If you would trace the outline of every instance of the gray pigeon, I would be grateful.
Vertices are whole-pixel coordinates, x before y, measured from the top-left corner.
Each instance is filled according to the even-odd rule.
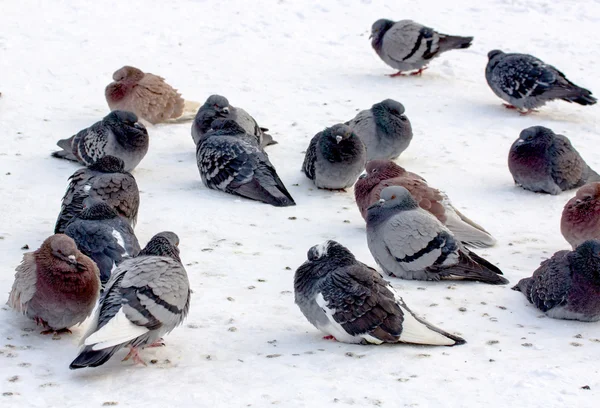
[[[364,144],[351,128],[344,124],[337,124],[316,134],[312,139],[307,150],[303,164],[303,170],[307,177],[312,180],[318,188],[334,190],[344,189],[353,185],[365,167],[366,159],[366,150]]]
[[[111,155],[122,159],[124,163],[124,171],[130,172],[137,166],[147,153],[149,144],[149,137],[146,129],[138,120],[137,116],[131,112],[115,110],[109,114],[102,120],[83,130],[70,138],[61,140],[56,144],[64,150],[52,153],[54,157],[75,161],[87,166],[91,165],[99,159],[107,155]]]
[[[91,258],[97,265],[100,271],[100,278],[103,285],[109,280],[111,273],[124,259],[137,256],[141,248],[132,228],[126,220],[118,215],[116,211],[108,204],[102,201],[87,199],[85,203],[86,207],[68,223],[64,233],[73,239],[80,251]]]
[[[488,84],[494,93],[503,100],[507,102],[506,108],[517,109],[523,113],[527,113],[536,108],[543,106],[546,102],[557,99],[561,99],[568,102],[573,102],[583,105],[594,105],[597,101],[589,90],[579,87],[568,80],[562,72],[538,59],[528,54],[506,53],[499,50],[493,50],[488,53],[488,62],[485,73]]]
[[[399,76],[405,71],[418,70],[411,75],[420,75],[430,61],[444,52],[455,49],[469,48],[474,37],[467,37],[453,36],[439,33],[430,28],[410,20],[403,20],[396,22],[386,19],[379,19],[372,25],[371,34],[371,45],[382,60],[391,67],[400,71],[389,76]]]
[[[367,150],[367,161],[382,159],[392,160],[398,158],[403,151],[407,149],[412,139],[413,135],[411,124],[405,114],[404,116],[405,108],[401,103],[391,99],[386,99],[379,103],[374,104],[371,108],[360,112],[351,120],[346,122],[361,139],[365,145]]]
[[[508,166],[515,183],[527,190],[556,195],[564,191],[576,188],[590,182],[600,181],[600,176],[590,168],[571,144],[567,137],[555,134],[552,130],[541,126],[534,126],[523,130],[511,147],[508,160]]]
[[[124,347],[129,347],[130,351],[124,360],[133,357],[134,362],[144,364],[138,354],[140,348],[162,345],[159,341],[166,334],[182,323],[188,313],[191,293],[187,273],[180,259],[178,246],[179,242],[177,235],[171,232],[163,232],[154,236],[136,258],[125,260],[114,272],[106,287],[89,329],[82,340],[83,347],[76,359],[70,365],[71,369],[94,367],[104,364],[119,350]]]
[[[206,187],[258,201],[264,202],[278,207],[291,206],[296,204],[277,174],[267,155],[259,145],[253,135],[247,133],[235,121],[228,119],[218,119],[213,122],[212,129],[203,136],[197,147],[197,163],[202,180]]]
[[[379,266],[389,275],[405,279],[428,280],[452,279],[457,280],[473,280],[493,284],[507,284],[507,280],[501,276],[502,272],[495,266],[462,246],[447,227],[442,224],[434,215],[421,208],[406,188],[398,186],[390,186],[382,190],[379,201],[368,208],[367,215],[367,236],[369,249]]]
[[[384,280],[378,272],[357,260],[349,250],[335,241],[327,241],[308,250],[308,260],[297,269],[294,280],[295,302],[311,324],[321,331],[341,342],[369,344],[396,343],[408,343],[426,345],[439,345],[450,346],[464,344],[465,340],[435,327],[417,316],[410,310],[401,297],[388,282]]]
[[[121,216],[127,219],[133,228],[137,220],[140,197],[137,184],[135,179],[130,173],[123,170],[124,162],[115,156],[105,156],[88,167],[78,170],[69,178],[70,182],[62,201],[61,209],[55,227],[54,233],[62,233],[70,220],[82,211],[84,200],[89,197],[103,201],[110,205]]]
[[[196,145],[197,145],[205,134],[211,129],[212,122],[216,119],[230,119],[234,121],[245,130],[245,132],[255,136],[261,147],[276,144],[271,135],[267,134],[268,129],[260,127],[252,116],[242,109],[231,106],[226,97],[219,95],[211,95],[199,109],[192,125],[192,137]]]
[[[527,300],[551,318],[584,321],[600,321],[600,241],[589,240],[584,242],[572,251],[558,251],[549,259],[542,262],[531,278],[523,278],[513,289],[521,292],[526,296]]]
[[[69,332],[68,328],[81,323],[92,313],[99,295],[100,284],[98,268],[91,259],[79,251],[74,241],[69,237],[63,234],[55,234],[45,240],[39,249],[34,252],[25,253],[21,263],[16,269],[15,280],[7,303],[15,310],[34,320],[46,329],[42,334]]]

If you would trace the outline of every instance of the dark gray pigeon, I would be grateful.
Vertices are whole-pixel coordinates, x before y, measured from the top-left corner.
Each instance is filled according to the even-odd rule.
[[[243,109],[234,107],[230,105],[228,99],[220,95],[211,95],[200,108],[192,125],[192,136],[196,146],[204,135],[211,129],[212,122],[217,119],[232,119],[248,133],[255,136],[259,144],[263,147],[278,143],[273,140],[272,136],[266,133],[268,129],[260,127],[254,118]]]
[[[137,256],[141,249],[132,228],[126,220],[118,215],[110,205],[102,201],[87,199],[85,203],[86,207],[66,225],[65,233],[75,241],[79,250],[92,259],[97,265],[100,270],[100,277],[101,281],[104,285],[109,279],[113,270],[126,258]]]
[[[278,207],[291,206],[296,204],[277,174],[267,155],[260,146],[252,135],[245,132],[243,128],[233,120],[227,119],[220,119],[213,122],[213,128],[203,136],[197,147],[197,163],[202,180],[206,187],[258,201],[264,202]]]
[[[410,20],[403,20],[396,22],[386,19],[379,19],[372,25],[371,34],[371,45],[381,59],[389,66],[400,71],[389,76],[399,76],[405,71],[418,70],[411,75],[420,75],[430,61],[444,52],[455,49],[469,48],[474,37],[464,37],[448,35],[439,33],[430,28]]]
[[[523,279],[512,289],[522,292],[531,303],[551,318],[573,320],[589,321],[600,321],[600,242],[595,240],[589,240],[584,242],[572,251],[558,251],[549,259],[542,262],[539,268],[534,272],[532,277]]]
[[[405,108],[401,103],[391,99],[386,99],[379,103],[374,104],[371,108],[360,112],[351,120],[346,122],[361,139],[365,145],[367,150],[367,161],[381,159],[392,160],[398,158],[403,151],[407,149],[412,139],[413,135],[411,124],[405,114],[404,116]]]
[[[501,276],[502,272],[495,266],[462,246],[449,229],[442,224],[436,217],[426,210],[422,209],[406,188],[399,186],[390,186],[382,190],[379,201],[368,208],[367,215],[367,238],[369,248],[374,258],[383,271],[389,275],[405,279],[430,280],[452,279],[457,280],[473,280],[493,284],[507,284],[507,280]]]
[[[410,310],[401,297],[388,282],[384,280],[378,272],[357,260],[349,250],[335,241],[327,241],[308,250],[308,260],[297,269],[294,280],[295,302],[310,323],[327,335],[341,342],[369,344],[396,343],[408,343],[426,345],[439,345],[450,346],[464,344],[465,340],[442,330],[419,318]]]
[[[496,95],[508,103],[507,108],[515,108],[523,113],[527,113],[536,108],[543,106],[546,102],[557,99],[577,103],[581,105],[594,105],[597,101],[589,90],[579,87],[568,80],[562,72],[538,59],[528,54],[506,53],[499,50],[493,50],[488,53],[488,63],[486,67],[485,75],[489,86]]]
[[[551,130],[542,126],[534,126],[523,130],[511,147],[508,160],[508,166],[516,184],[527,190],[556,195],[564,191],[576,188],[590,182],[600,181],[600,176],[590,168],[571,144],[569,139],[562,135],[557,135]]]
[[[107,115],[104,119],[81,131],[70,138],[61,140],[56,144],[63,149],[52,154],[55,157],[79,162],[84,165],[89,166],[104,156],[111,155],[122,159],[124,163],[124,171],[130,172],[137,166],[147,153],[149,144],[149,137],[146,129],[138,120],[137,116],[130,112],[116,110]]]
[[[136,258],[125,260],[114,272],[107,285],[88,330],[82,340],[83,347],[76,359],[70,365],[71,369],[90,367],[96,367],[105,363],[119,350],[124,347],[129,347],[130,351],[124,360],[131,358],[137,363],[145,364],[138,354],[138,349],[161,345],[160,339],[183,322],[189,310],[191,292],[187,273],[180,260],[177,235],[171,232],[163,232],[154,236]]]
[[[344,189],[353,185],[364,169],[366,161],[366,150],[364,144],[351,128],[344,124],[337,124],[316,134],[312,139],[307,150],[303,164],[303,171],[309,179],[313,180],[316,186],[320,188],[333,190]]]
[[[124,164],[122,160],[113,156],[105,156],[88,167],[78,170],[69,178],[70,182],[62,201],[61,209],[55,227],[54,233],[62,233],[70,220],[82,211],[84,200],[89,197],[106,202],[121,216],[127,219],[133,228],[137,220],[140,197],[136,179],[129,172],[123,171]]]

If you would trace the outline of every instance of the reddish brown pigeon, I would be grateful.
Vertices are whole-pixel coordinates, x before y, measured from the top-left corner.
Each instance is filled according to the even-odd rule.
[[[583,186],[577,191],[575,197],[568,201],[563,210],[561,221],[561,232],[566,240],[571,244],[574,249],[585,241],[593,239],[600,240],[600,182],[595,182]]]

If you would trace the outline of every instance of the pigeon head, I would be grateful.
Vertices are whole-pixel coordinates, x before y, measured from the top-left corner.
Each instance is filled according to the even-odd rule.
[[[595,285],[600,285],[600,241],[594,240],[587,240],[579,245],[570,255],[571,270],[584,277]]]
[[[380,19],[373,23],[371,30],[371,34],[369,38],[372,39],[372,44],[373,48],[377,49],[381,47],[381,43],[384,35],[395,23],[394,21],[387,19]]]
[[[296,271],[295,281],[298,283],[310,281],[313,278],[320,278],[335,270],[336,267],[351,265],[356,263],[356,258],[348,249],[337,242],[332,240],[328,240],[321,244],[313,246],[308,250],[307,255],[308,260]]]
[[[136,82],[140,80],[145,76],[144,72],[137,68],[130,66],[124,66],[118,70],[113,73],[113,81],[119,81]]]
[[[106,116],[103,121],[111,130],[114,134],[119,142],[124,145],[141,146],[148,143],[148,134],[145,126],[138,121],[138,117],[133,112],[116,110]]]
[[[373,189],[376,186],[383,181],[401,176],[406,173],[405,169],[390,160],[372,160],[366,163],[366,172],[360,175],[360,176],[354,187],[356,197],[367,197]]]
[[[577,191],[576,195],[577,201],[581,202],[586,201],[596,200],[600,198],[600,182],[593,182],[583,186]]]
[[[112,173],[123,172],[124,164],[123,160],[114,156],[108,155],[99,159],[88,167],[90,170],[99,171],[105,173]]]
[[[157,234],[148,242],[146,246],[139,254],[140,256],[144,255],[149,256],[160,256],[169,257],[181,263],[178,246],[179,244],[179,238],[174,232],[166,231]]]
[[[487,55],[489,60],[491,60],[497,56],[501,56],[505,54],[505,53],[500,50],[494,49],[496,50],[493,50],[489,51]]]
[[[337,124],[328,129],[325,133],[326,137],[338,144],[344,140],[349,139],[353,134],[352,129],[348,126],[344,124]]]
[[[223,133],[230,134],[245,133],[245,131],[235,120],[229,119],[224,119],[220,118],[212,121],[211,125],[211,129],[217,131],[223,131]]]
[[[204,104],[204,107],[207,108],[213,109],[219,113],[226,115],[230,112],[230,107],[228,99],[223,96],[215,94],[210,96],[209,97]]]
[[[390,212],[404,211],[414,209],[420,207],[417,202],[406,188],[399,186],[390,186],[383,189],[380,194],[380,200],[368,208],[368,218],[371,218],[371,215],[384,214],[389,214]]]
[[[64,234],[55,234],[44,241],[40,248],[36,253],[37,255],[41,255],[44,260],[54,263],[50,257],[52,257],[65,262],[70,266],[77,266],[78,262],[77,258],[80,253],[73,239]],[[55,268],[59,271],[72,272],[71,268]]]
[[[83,210],[75,217],[84,220],[102,220],[111,219],[118,216],[114,208],[105,202],[94,198],[89,197],[84,199],[83,206]]]
[[[394,116],[399,116],[404,114],[405,110],[404,106],[399,102],[392,99],[386,99],[379,103],[372,105],[372,109],[375,115],[377,111],[384,111],[389,114],[396,115]]]
[[[345,247],[333,240],[329,240],[322,243],[323,244],[316,245],[310,248],[307,253],[307,257],[309,261],[317,261],[321,259],[332,258],[348,258],[346,257],[354,258],[353,254]]]
[[[524,129],[520,134],[519,139],[517,139],[513,145],[513,148],[520,150],[542,149],[547,150],[552,144],[556,134],[551,130],[542,126],[534,126]]]

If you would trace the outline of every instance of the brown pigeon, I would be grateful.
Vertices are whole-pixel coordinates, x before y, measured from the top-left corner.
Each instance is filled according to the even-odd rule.
[[[140,118],[153,124],[176,120],[192,120],[201,104],[196,102],[184,100],[177,91],[165,82],[164,78],[150,73],[145,73],[139,69],[131,66],[124,66],[113,74],[114,81],[106,87],[105,94],[107,102],[111,110],[123,110],[133,112]]]
[[[577,191],[575,197],[568,201],[563,210],[561,221],[561,233],[574,249],[585,241],[593,239],[600,240],[600,182],[594,182],[583,186]]]
[[[407,171],[392,161],[386,160],[372,160],[366,164],[366,174],[361,175],[354,188],[356,202],[363,218],[367,217],[367,208],[379,200],[381,191],[387,186],[401,186],[407,189],[416,200],[420,207],[430,212],[455,235],[457,239],[467,245],[479,247],[489,247],[495,245],[496,241],[486,230],[466,217],[453,207],[445,193],[428,185],[425,179],[414,173]]]
[[[83,322],[92,312],[98,299],[100,286],[99,271],[95,263],[77,249],[75,242],[69,237],[63,234],[55,234],[45,240],[37,251],[25,253],[22,262],[16,269],[15,279],[8,301],[8,305],[42,325],[45,329],[42,334],[69,332],[68,328],[72,326]]]

